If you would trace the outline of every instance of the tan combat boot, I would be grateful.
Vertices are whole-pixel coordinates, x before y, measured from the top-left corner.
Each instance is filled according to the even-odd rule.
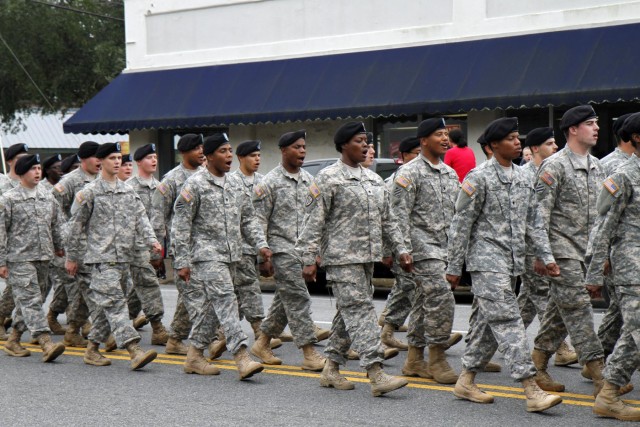
[[[0,340],[6,340],[8,339],[8,335],[4,326],[4,325],[1,318],[0,321]]]
[[[110,334],[107,340],[104,344],[105,344],[105,351],[107,352],[111,352],[116,351],[118,347],[115,338],[113,334]]]
[[[398,327],[397,331],[400,332],[408,332],[408,326],[404,324],[399,327]]]
[[[555,366],[568,366],[574,364],[578,362],[578,357],[576,352],[569,345],[565,339],[561,344],[555,354],[555,358],[554,363]]]
[[[85,364],[96,366],[107,366],[111,365],[111,361],[105,357],[99,352],[99,348],[100,344],[89,341],[83,357],[83,360]]]
[[[140,369],[152,361],[157,357],[157,352],[154,350],[150,350],[146,352],[143,351],[137,342],[132,342],[128,344],[127,343],[126,348],[130,355],[131,361],[131,369],[136,370]]]
[[[64,335],[66,331],[58,321],[57,319],[58,313],[54,312],[53,310],[49,309],[47,316],[47,319],[48,325],[53,335]]]
[[[359,360],[360,358],[359,354],[354,350],[353,349],[349,349],[347,353],[347,359],[350,360]],[[397,353],[397,349],[395,349],[396,351]]]
[[[20,345],[20,340],[22,333],[17,331],[14,327],[11,331],[6,341],[4,346],[4,350],[8,355],[16,357],[27,357],[31,355],[31,352]]]
[[[325,363],[325,358],[317,352],[312,344],[308,344],[302,347],[302,349],[304,358],[301,367],[303,370],[318,371],[322,371],[324,367]]]
[[[455,384],[458,379],[458,375],[453,370],[446,360],[445,349],[443,345],[430,345],[429,348],[428,373],[439,383],[444,384]]]
[[[338,390],[352,390],[356,387],[352,382],[348,381],[345,377],[340,374],[339,369],[339,364],[327,358],[324,367],[320,376],[320,385],[323,387],[332,387]]]
[[[269,345],[270,337],[263,333],[255,342],[251,348],[251,354],[259,358],[264,364],[271,365],[282,365],[282,360],[276,357],[273,353]]]
[[[259,320],[251,322],[251,326],[253,330],[254,334],[254,341],[257,340],[262,333],[261,329],[262,321]],[[282,346],[282,342],[280,339],[276,338],[272,338],[270,342],[270,345],[271,349],[276,349]]]
[[[81,327],[75,322],[69,322],[68,326],[63,339],[63,344],[67,347],[75,347],[82,348],[86,347],[88,342],[80,335],[80,331]]]
[[[604,359],[600,358],[601,359],[597,359],[589,361],[585,365],[591,376],[594,386],[594,398],[598,395],[603,386],[603,379],[602,372],[604,368]]]
[[[329,330],[321,328],[316,325],[314,325],[314,327],[316,338],[319,342],[323,341],[329,338],[331,332]]]
[[[281,341],[282,342],[293,342],[293,337],[290,333],[283,331],[278,337]]]
[[[449,338],[445,346],[445,350],[447,350],[455,345],[461,341],[463,337],[462,334],[458,333],[451,333]]]
[[[133,326],[136,330],[140,329],[149,323],[149,321],[145,314],[141,313],[132,321]]]
[[[566,389],[563,384],[555,382],[547,371],[548,362],[550,358],[550,355],[540,350],[534,349],[532,356],[532,360],[535,366],[537,373],[535,377],[535,381],[542,390],[556,392],[562,392]]]
[[[434,377],[429,373],[428,364],[424,359],[424,347],[416,347],[409,345],[406,361],[402,369],[403,376],[415,376],[428,379],[432,379]]]
[[[484,372],[501,372],[501,365],[498,364],[490,361],[491,362],[487,362],[487,363],[483,369]]]
[[[82,326],[81,333],[84,338],[87,338],[90,332],[92,324],[88,321],[86,321]]]
[[[166,344],[165,351],[166,354],[181,355],[186,355],[188,350],[182,341],[176,338],[169,337]]]
[[[386,323],[382,328],[381,337],[381,342],[389,347],[398,348],[396,349],[404,351],[408,350],[408,345],[405,343],[399,340],[394,337],[394,327],[390,324]]]
[[[399,351],[397,348],[389,347],[383,344],[381,344],[381,345],[383,349],[383,358],[384,360],[388,360],[399,355]]]
[[[218,359],[226,350],[226,338],[222,330],[223,329],[218,329],[217,340],[210,343],[208,351],[209,351],[209,355],[211,360]]]
[[[188,374],[213,375],[220,375],[220,370],[215,365],[208,363],[203,354],[203,350],[190,345],[188,349],[187,355],[184,366],[184,372]]]
[[[600,416],[626,421],[640,421],[640,408],[631,407],[623,402],[619,397],[619,387],[605,380],[603,383],[603,387],[596,397],[593,409],[594,413]]]
[[[42,360],[44,362],[50,362],[54,360],[59,356],[65,351],[65,346],[61,343],[56,343],[52,342],[50,334],[44,333],[40,335],[39,334],[38,339],[39,343],[43,351]]]
[[[494,398],[478,388],[474,381],[475,379],[476,373],[463,369],[455,385],[453,393],[456,397],[477,403],[488,404],[494,402]]]
[[[378,319],[378,324],[380,327],[384,327],[385,323],[386,316],[388,312],[388,309],[385,307],[381,313]]]
[[[380,363],[375,363],[366,371],[371,384],[371,390],[374,397],[377,397],[408,385],[408,381],[402,378],[388,375],[383,371]]]
[[[151,339],[151,345],[166,345],[169,338],[168,332],[160,320],[151,321],[152,332]]]
[[[239,375],[239,379],[242,380],[250,377],[264,370],[264,366],[259,363],[252,360],[247,351],[245,346],[241,346],[240,350],[234,355],[234,359],[236,363]]]
[[[548,394],[538,386],[534,377],[530,377],[521,381],[523,386],[527,402],[527,406],[526,408],[527,412],[541,412],[546,410],[561,403],[562,399],[560,396]]]

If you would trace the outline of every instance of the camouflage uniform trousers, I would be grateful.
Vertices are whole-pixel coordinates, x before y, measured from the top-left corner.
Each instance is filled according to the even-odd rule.
[[[148,250],[141,254],[137,254],[130,266],[130,272],[131,288],[127,295],[135,294],[146,316],[149,321],[160,321],[164,315],[164,309],[163,302],[158,280],[155,269],[151,265]]]
[[[239,307],[239,319],[245,318],[249,322],[261,321],[264,317],[264,309],[262,301],[262,296],[260,288],[259,277],[256,266],[257,257],[252,255],[243,254],[241,260],[237,265],[234,284],[234,288]]]
[[[88,339],[93,342],[105,342],[112,332],[114,336],[118,347],[123,349],[128,343],[139,341],[140,336],[133,327],[129,318],[124,290],[126,286],[126,279],[129,273],[130,263],[99,263],[92,266],[89,298],[95,306],[92,316],[92,325]]]
[[[46,318],[43,308],[43,300],[49,268],[49,261],[32,261],[30,262],[8,262],[7,267],[9,272],[7,283],[12,288],[13,299],[16,303],[16,307],[13,315],[13,327],[18,331],[22,333],[29,329],[32,338],[36,338],[43,333],[51,333]]]
[[[465,369],[474,372],[481,371],[497,350],[504,354],[505,363],[509,368],[511,377],[519,381],[534,376],[536,371],[532,361],[523,322],[521,317],[512,286],[515,278],[505,274],[492,272],[471,272],[474,290],[478,308],[476,319],[471,331],[469,340],[462,358],[462,364]]]
[[[235,264],[216,261],[208,261],[204,262],[194,262],[191,267],[190,281],[185,283],[183,291],[184,303],[189,313],[193,326],[189,337],[191,344],[200,349],[205,349],[212,341],[221,323],[227,342],[227,348],[232,354],[236,354],[242,346],[247,346],[247,337],[243,331],[238,316],[238,306],[233,285],[233,277],[235,273]]]
[[[412,309],[412,304],[415,297],[416,284],[412,275],[405,272],[394,264],[393,271],[396,279],[391,291],[388,296],[384,311],[385,315],[385,322],[395,327],[396,329],[403,325],[409,316]]]
[[[609,359],[603,374],[604,378],[611,383],[621,387],[629,383],[634,372],[640,365],[640,353],[638,349],[640,348],[640,285],[625,285],[623,286],[612,286],[610,289],[612,293],[616,293],[623,319],[622,333],[614,348],[613,352]]]
[[[188,338],[192,328],[192,322],[186,307],[183,294],[186,284],[184,280],[179,277],[175,268],[175,263],[174,266],[174,279],[176,288],[178,291],[178,297],[176,303],[176,307],[171,325],[170,337],[181,341]]]
[[[93,315],[95,305],[90,296],[92,292],[90,288],[92,266],[84,264],[83,262],[78,262],[78,270],[75,277],[68,275],[65,270],[60,277],[62,283],[65,289],[68,298],[67,319],[68,322],[74,322],[81,326],[89,320],[89,314]]]
[[[7,281],[5,288],[0,297],[0,321],[5,318],[11,318],[15,305],[12,292],[11,285]]]
[[[143,311],[142,304],[134,288],[134,284],[131,273],[127,279],[126,288],[127,303],[130,319],[134,319]]]
[[[525,264],[525,271],[521,276],[521,283],[520,292],[517,298],[521,316],[526,330],[533,321],[537,313],[540,323],[547,308],[549,297],[549,283],[548,278],[537,275],[533,269],[533,265],[534,259],[527,257]]]
[[[346,364],[348,349],[353,348],[360,356],[360,366],[367,369],[376,363],[382,363],[384,354],[381,344],[378,325],[372,299],[373,289],[371,282],[373,271],[373,263],[338,265],[326,266],[327,285],[332,287],[336,302],[337,311],[332,323],[331,333],[328,344],[325,349],[326,357],[339,364]]]
[[[410,345],[421,348],[433,344],[447,344],[453,325],[455,302],[450,286],[445,278],[446,263],[442,260],[432,259],[415,261],[413,278],[416,284],[415,297],[409,318],[408,341]]]
[[[620,338],[623,326],[623,318],[618,299],[618,293],[613,285],[613,278],[612,273],[604,277],[604,285],[608,292],[610,299],[609,307],[607,309],[597,332],[598,338],[600,339],[605,355],[608,355],[612,353],[618,339]]]
[[[305,345],[317,342],[314,325],[311,315],[311,299],[305,282],[302,276],[302,265],[300,261],[291,255],[283,253],[278,253],[273,255],[272,261],[275,275],[276,294],[261,327],[262,332],[271,337],[276,337],[280,335],[288,323],[296,346],[300,348]]]
[[[549,354],[555,353],[568,334],[575,349],[581,364],[604,357],[602,346],[594,330],[593,312],[589,295],[585,287],[584,278],[584,265],[581,261],[566,259],[556,259],[557,264],[560,268],[560,277],[550,277],[550,300],[539,330],[534,342],[534,347]]]
[[[69,306],[68,298],[64,284],[63,278],[67,275],[64,266],[64,259],[61,264],[56,261],[51,262],[49,272],[49,277],[48,279],[52,285],[53,294],[49,309],[58,314],[64,313]]]

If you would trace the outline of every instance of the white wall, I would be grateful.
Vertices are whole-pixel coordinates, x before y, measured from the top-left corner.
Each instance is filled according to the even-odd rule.
[[[127,71],[245,62],[440,43],[531,33],[631,23],[640,21],[640,1],[630,0],[387,0],[127,0],[125,4]]]

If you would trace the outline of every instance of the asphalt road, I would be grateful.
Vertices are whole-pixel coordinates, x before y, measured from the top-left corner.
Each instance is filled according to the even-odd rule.
[[[283,366],[271,367],[248,381],[239,382],[230,353],[225,353],[217,363],[223,372],[219,376],[207,377],[183,374],[182,369],[183,356],[163,355],[163,347],[155,347],[160,356],[142,371],[130,372],[126,350],[107,354],[114,361],[110,367],[93,367],[82,363],[82,349],[70,349],[53,364],[41,364],[38,346],[26,345],[34,352],[29,358],[14,358],[0,353],[0,368],[3,390],[0,396],[0,425],[142,425],[205,425],[228,426],[250,425],[289,426],[426,425],[439,426],[572,425],[614,425],[615,421],[596,418],[592,413],[592,385],[580,376],[578,367],[551,369],[552,376],[567,386],[563,404],[543,414],[525,413],[522,389],[505,373],[480,373],[477,378],[480,387],[497,397],[493,405],[481,405],[459,400],[452,395],[452,386],[442,386],[431,380],[411,378],[408,387],[380,398],[372,398],[364,371],[352,361],[342,371],[357,385],[354,391],[340,391],[319,387],[319,374],[300,370],[301,354],[291,342],[274,351],[283,359]],[[319,326],[328,327],[335,312],[335,301],[329,297],[315,295],[313,299],[313,319]],[[162,286],[166,312],[165,323],[169,323],[175,307],[176,291],[173,286]],[[457,304],[454,330],[467,331],[470,306]],[[460,357],[464,349],[463,342],[448,351],[449,361],[456,371],[460,371]],[[387,372],[400,375],[406,352],[386,363]],[[143,347],[149,348],[150,326],[141,330]],[[640,405],[640,395],[635,391],[626,396],[633,404]],[[378,313],[383,309],[384,299],[378,297],[375,302]],[[270,304],[274,294],[264,293],[265,308]],[[531,341],[538,326],[536,322],[530,327],[529,337]],[[596,310],[596,325],[601,321],[602,311]],[[243,322],[244,329],[251,338],[249,324]],[[493,360],[502,364],[499,353]],[[22,341],[29,341],[26,333]]]

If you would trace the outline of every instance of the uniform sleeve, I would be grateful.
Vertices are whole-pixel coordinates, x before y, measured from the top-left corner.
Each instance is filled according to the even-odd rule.
[[[66,255],[68,260],[76,262],[82,257],[83,247],[82,242],[86,240],[86,227],[93,210],[93,194],[91,190],[83,189],[77,193],[71,208],[71,217],[69,221],[67,237],[65,248],[66,248]]]
[[[319,254],[321,240],[326,217],[331,208],[333,195],[330,187],[324,184],[322,179],[316,179],[309,188],[309,194],[307,197],[307,209],[305,221],[305,226],[300,235],[296,244],[296,251],[301,258],[304,266],[316,264],[316,258]]]
[[[605,262],[608,258],[611,242],[616,233],[621,215],[624,212],[631,197],[631,187],[622,176],[618,174],[614,174],[605,181],[599,194],[597,203],[599,216],[598,222],[598,226],[594,227],[590,236],[591,258],[585,280],[586,284],[602,285],[604,280],[603,271]],[[608,182],[614,183],[614,187],[609,187]]]
[[[390,194],[386,186],[383,186],[384,190],[384,203],[381,221],[383,245],[389,248],[394,252],[396,256],[410,252],[405,243],[405,238],[410,239],[407,227],[407,234],[404,236],[398,225],[398,220],[391,207],[391,201]]]
[[[417,193],[417,183],[413,180],[411,176],[397,174],[390,191],[391,209],[397,220],[398,227],[403,237],[404,245],[408,251],[412,251],[410,223],[410,215],[414,207]]]
[[[532,234],[533,238],[534,250],[537,258],[543,261],[545,265],[555,263],[555,259],[550,245],[549,232],[552,211],[555,205],[558,194],[560,182],[562,178],[560,170],[556,170],[548,165],[543,164],[540,169],[536,178],[534,188],[536,197],[533,218]]]
[[[447,273],[458,276],[462,275],[462,269],[465,259],[470,238],[471,230],[482,210],[485,202],[486,191],[484,181],[477,173],[470,172],[462,184],[456,203],[456,212],[453,217],[449,232],[447,255],[448,262]]]
[[[268,234],[268,225],[273,211],[274,201],[270,188],[264,180],[260,183],[254,185],[252,195],[253,204],[256,218],[263,231],[265,236]]]
[[[51,230],[54,250],[60,250],[64,248],[63,228],[65,223],[63,215],[60,207],[57,201],[53,200],[51,204],[52,204],[52,219]]]
[[[190,267],[190,255],[193,220],[198,212],[200,203],[200,194],[197,187],[190,183],[186,183],[177,198],[175,203],[171,231],[171,240],[175,254],[175,269]]]
[[[162,241],[166,237],[168,232],[167,227],[171,221],[171,217],[173,213],[175,196],[175,189],[173,185],[166,180],[163,180],[156,188],[152,198],[152,204],[153,208],[150,214],[152,225],[158,241]]]
[[[11,214],[11,206],[7,202],[7,201],[4,197],[0,197],[0,266],[6,266],[7,256],[7,232],[10,226]]]
[[[72,193],[68,187],[68,183],[61,181],[55,185],[51,191],[54,197],[58,203],[62,212],[64,216],[64,219],[68,221],[70,218],[70,214],[69,214],[73,201]]]
[[[136,209],[136,234],[141,237],[148,245],[150,247],[158,241],[151,225],[140,197],[136,193],[135,197]]]
[[[258,218],[251,199],[251,195],[247,194],[242,190],[241,199],[241,232],[244,239],[258,251],[262,248],[268,247],[265,237],[265,232],[264,225]]]

